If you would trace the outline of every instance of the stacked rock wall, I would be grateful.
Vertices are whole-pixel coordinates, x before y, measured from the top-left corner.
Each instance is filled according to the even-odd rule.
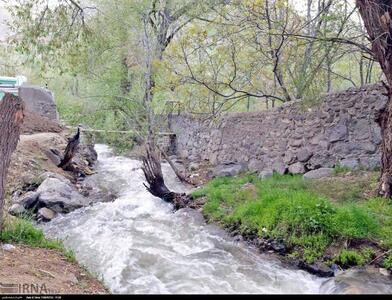
[[[230,113],[225,115],[218,121],[205,121],[187,114],[176,116],[172,123],[172,129],[177,137],[177,150],[180,157],[188,159],[192,161],[207,160],[214,165],[231,162],[245,164],[251,171],[259,171],[267,169],[274,170],[282,173],[288,170],[293,173],[300,173],[322,167],[332,167],[339,164],[354,167],[362,166],[369,169],[378,168],[380,161],[380,152],[379,147],[381,142],[380,129],[375,120],[378,113],[384,106],[387,98],[384,94],[386,89],[378,84],[327,95],[318,106],[306,109],[298,102],[289,103],[275,109],[256,113]]]

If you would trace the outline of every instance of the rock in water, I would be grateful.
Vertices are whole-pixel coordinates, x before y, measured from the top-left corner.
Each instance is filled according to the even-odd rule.
[[[303,177],[305,179],[317,179],[331,176],[333,173],[333,169],[331,168],[318,168],[320,169],[313,170],[306,173]]]

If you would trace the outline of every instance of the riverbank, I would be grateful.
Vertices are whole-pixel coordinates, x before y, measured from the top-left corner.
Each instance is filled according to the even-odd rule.
[[[17,284],[18,289],[22,284],[26,285],[25,290],[15,290],[16,293],[42,293],[83,294],[108,293],[106,287],[92,274],[77,262],[72,252],[66,250],[61,241],[46,239],[41,229],[36,228],[37,209],[21,213],[17,219],[6,212],[14,205],[13,213],[21,212],[18,199],[35,190],[45,178],[45,174],[49,177],[53,176],[61,179],[76,192],[82,190],[80,174],[72,174],[57,167],[50,150],[64,151],[67,143],[67,138],[72,132],[53,130],[48,127],[41,127],[42,131],[49,128],[50,132],[45,132],[21,135],[19,144],[13,155],[7,179],[7,191],[5,209],[5,226],[3,231],[0,235],[0,284]],[[75,158],[76,164],[83,173],[91,173],[92,158],[84,150],[86,145],[81,145],[81,150]],[[0,285],[0,293],[9,293],[14,291],[2,290]]]
[[[243,239],[255,246],[263,252],[272,252],[277,253],[295,266],[320,276],[333,276],[335,270],[344,270],[352,267],[370,265],[377,267],[381,273],[389,276],[392,265],[392,256],[390,252],[392,245],[391,235],[392,229],[392,208],[387,200],[375,197],[374,192],[377,186],[377,172],[352,171],[336,168],[334,176],[315,180],[305,180],[300,176],[274,174],[271,178],[260,179],[255,175],[246,175],[234,177],[223,177],[214,179],[205,186],[192,193],[195,198],[206,197],[206,202],[202,209],[203,214],[208,222],[217,223],[239,239]]]
[[[0,235],[0,294],[106,294],[109,292],[98,279],[87,271],[84,267],[79,265],[76,260],[72,251],[66,250],[60,241],[46,239],[40,229],[35,228],[33,224],[26,220],[8,217],[6,222],[4,231]]]

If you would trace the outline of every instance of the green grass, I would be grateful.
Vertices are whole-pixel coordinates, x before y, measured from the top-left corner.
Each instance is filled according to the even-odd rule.
[[[338,165],[336,166],[335,166],[333,170],[333,174],[336,175],[349,172],[353,169],[349,169],[351,168],[344,166]]]
[[[346,267],[357,266],[357,265],[361,266],[365,264],[365,259],[361,254],[354,250],[349,250],[343,249],[335,261],[336,262],[343,267],[348,268]]]
[[[32,222],[27,219],[14,218],[10,218],[5,220],[3,230],[0,234],[0,242],[5,243],[16,244],[20,244],[28,246],[41,248],[54,249],[58,250],[64,254],[70,262],[74,262],[76,261],[74,253],[72,251],[65,249],[65,248],[61,241],[57,240],[46,239],[43,232],[32,224]]]
[[[358,199],[358,194],[364,191],[350,192],[350,186],[346,184],[346,190],[343,194],[345,198],[344,201],[333,201],[325,194],[334,193],[330,181],[328,193],[319,192],[315,187],[324,185],[324,182],[303,180],[302,176],[280,175],[274,173],[273,177],[263,180],[254,175],[248,175],[237,177],[216,178],[203,188],[192,193],[194,197],[207,196],[208,200],[203,208],[203,213],[210,222],[218,222],[225,226],[240,224],[240,233],[255,233],[261,237],[282,239],[288,247],[296,251],[300,249],[303,258],[308,262],[312,262],[322,257],[326,249],[333,243],[352,240],[377,240],[383,247],[392,247],[392,206],[387,200],[376,198],[366,201]],[[361,255],[362,260],[350,257],[348,253],[342,253],[341,262],[351,263],[350,259],[354,260],[357,264],[361,263],[365,254]],[[256,199],[248,190],[241,187],[246,183],[251,183],[255,185],[257,193]],[[335,197],[339,198],[339,194],[335,192]]]
[[[383,262],[383,266],[388,269],[392,269],[392,252],[389,252],[387,256],[386,257]]]

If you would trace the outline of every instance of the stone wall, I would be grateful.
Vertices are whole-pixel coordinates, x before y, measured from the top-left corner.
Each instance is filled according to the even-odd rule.
[[[230,162],[244,164],[252,171],[275,170],[282,173],[288,170],[293,173],[300,173],[322,167],[332,167],[338,164],[355,167],[363,166],[371,170],[380,166],[380,152],[379,147],[381,140],[380,129],[375,120],[377,112],[383,108],[387,99],[383,94],[386,90],[380,85],[371,85],[358,90],[351,89],[344,92],[327,95],[319,106],[305,109],[299,102],[290,103],[269,111],[252,113],[232,113],[224,115],[221,120],[216,122],[204,121],[186,114],[177,116],[173,121],[172,130],[177,134],[177,150],[180,157],[193,161],[207,160],[214,165]]]
[[[59,116],[52,92],[48,90],[39,87],[33,86],[21,86],[18,91],[19,95],[25,103],[26,111],[35,113],[41,116],[48,118],[48,119],[56,122],[59,120]]]

